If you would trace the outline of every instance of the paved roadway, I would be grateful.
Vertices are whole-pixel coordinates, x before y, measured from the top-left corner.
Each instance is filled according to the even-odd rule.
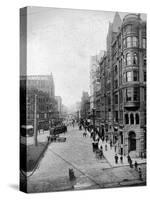
[[[139,180],[138,172],[133,169],[130,169],[129,166],[117,167],[112,167],[107,159],[97,159],[92,149],[91,139],[88,135],[85,139],[82,135],[83,131],[79,131],[77,127],[73,128],[70,127],[68,131],[65,136],[67,138],[66,142],[60,143],[51,143],[48,148],[36,171],[32,176],[28,178],[28,192],[44,192],[66,190],[71,190],[73,185],[75,190],[82,189],[89,189],[109,187],[118,187],[123,186],[143,184],[143,182]],[[68,174],[69,168],[73,168],[76,178],[76,182],[70,182]],[[145,171],[145,164],[140,167]],[[64,136],[62,133],[62,137]]]

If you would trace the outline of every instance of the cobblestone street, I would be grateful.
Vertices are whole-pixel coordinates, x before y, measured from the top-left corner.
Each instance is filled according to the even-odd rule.
[[[128,166],[124,166],[112,167],[109,162],[105,159],[97,159],[92,149],[92,139],[88,136],[83,138],[83,131],[79,131],[77,126],[74,128],[70,127],[67,133],[61,136],[67,138],[66,142],[58,143],[51,143],[39,165],[37,169],[33,175],[28,178],[28,192],[46,192],[50,191],[71,190],[73,185],[75,190],[82,189],[87,189],[115,187],[123,186],[136,185],[141,185],[145,184],[145,164],[141,165],[143,173],[143,181],[139,180],[138,172]],[[76,178],[77,179],[73,182],[69,182],[69,168],[73,168]]]

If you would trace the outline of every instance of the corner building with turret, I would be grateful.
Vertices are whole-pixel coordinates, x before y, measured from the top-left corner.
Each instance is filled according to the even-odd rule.
[[[146,22],[142,20],[139,14],[130,14],[126,15],[122,21],[118,13],[116,13],[114,19],[113,23],[110,23],[107,38],[107,54],[101,58],[100,65],[100,69],[103,73],[100,74],[100,84],[103,85],[103,93],[101,93],[101,101],[102,106],[100,106],[101,113],[100,117],[101,123],[100,128],[105,135],[112,139],[113,143],[117,143],[118,147],[118,153],[125,155],[129,154],[134,157],[146,157]]]

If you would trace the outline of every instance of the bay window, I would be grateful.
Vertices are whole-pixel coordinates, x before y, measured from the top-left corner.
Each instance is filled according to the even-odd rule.
[[[127,88],[126,91],[126,101],[129,102],[127,101],[132,101],[132,88]]]
[[[133,71],[133,81],[138,81],[139,79],[139,72],[137,71]]]
[[[127,37],[127,47],[131,47],[132,46],[132,42],[131,37]]]
[[[130,53],[128,53],[126,58],[127,64],[127,65],[131,65],[132,63],[132,54]]]
[[[133,47],[137,47],[138,45],[138,41],[137,37],[132,37],[132,45]]]
[[[146,46],[146,39],[144,37],[142,40],[142,46],[145,50]]]
[[[132,72],[130,71],[128,72],[126,72],[126,82],[128,82],[132,81]]]

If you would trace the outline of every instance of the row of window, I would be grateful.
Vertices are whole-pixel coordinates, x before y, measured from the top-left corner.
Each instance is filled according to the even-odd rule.
[[[137,26],[132,24],[130,24],[126,25],[123,29],[123,32],[124,34],[133,32],[137,32],[138,31],[138,27]]]
[[[138,63],[138,57],[136,52],[129,52],[129,54],[128,52],[124,58],[124,62],[127,66],[130,65],[137,65]],[[117,76],[118,72],[118,68],[116,64],[114,67],[114,77]],[[143,65],[146,66],[146,54],[144,54],[143,57]],[[122,64],[120,60],[119,62],[119,68],[121,68],[121,64]]]
[[[139,72],[137,71],[129,71],[125,73],[124,74],[124,82],[138,81],[139,81]]]
[[[127,88],[126,91],[126,102],[139,101],[140,93],[140,92],[139,88],[135,87],[136,88]]]
[[[140,92],[139,88],[135,87],[136,88],[128,88],[126,89],[126,93],[125,100],[126,102],[139,101],[140,96]],[[118,102],[118,94],[115,94],[114,98],[114,102],[117,106]],[[122,93],[120,93],[120,99],[122,103]]]
[[[138,47],[138,38],[134,36],[130,37],[128,37],[123,40],[123,47],[126,48],[134,47]]]
[[[123,48],[138,47],[138,38],[135,36],[131,36],[133,37],[128,37],[123,40]],[[145,49],[146,49],[146,38],[142,38],[142,48]]]
[[[137,112],[135,115],[132,113],[128,114],[130,113],[126,113],[125,116],[125,124],[131,124],[132,125],[141,123],[139,122],[140,120],[139,119],[139,115]]]

